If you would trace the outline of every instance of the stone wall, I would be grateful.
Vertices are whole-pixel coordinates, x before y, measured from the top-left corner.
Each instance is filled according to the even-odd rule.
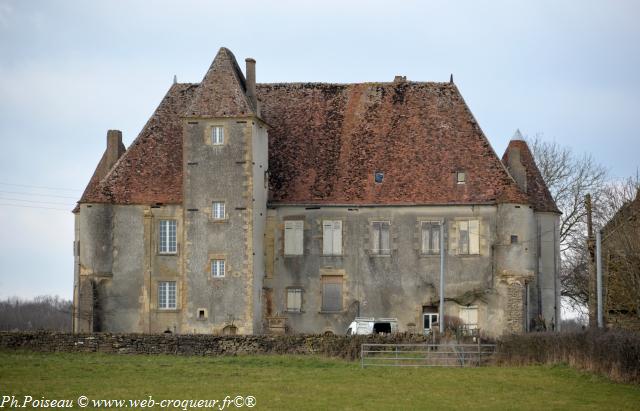
[[[281,354],[312,355],[320,355],[350,359],[359,358],[361,343],[424,343],[426,338],[420,335],[399,334],[388,336],[377,336],[371,335],[359,336],[307,335],[289,335],[222,336],[189,334],[115,334],[105,333],[81,334],[46,332],[0,332],[0,350],[22,349],[43,352],[97,352],[121,354],[159,354],[216,356],[222,355]]]

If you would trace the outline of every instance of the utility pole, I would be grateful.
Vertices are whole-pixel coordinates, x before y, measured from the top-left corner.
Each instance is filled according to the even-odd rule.
[[[595,326],[597,321],[596,290],[596,278],[595,255],[595,241],[593,233],[592,208],[591,198],[590,194],[585,194],[585,205],[587,216],[587,235],[588,263],[588,273],[589,277],[588,284],[588,301],[589,323],[591,327]]]
[[[444,229],[446,221],[443,219],[441,224],[440,231],[440,290],[439,294],[440,298],[439,307],[439,330],[442,335],[445,331],[444,316],[444,297],[445,259],[445,250],[444,233]]]
[[[603,328],[603,312],[602,289],[602,272],[601,249],[601,230],[596,230],[596,254],[597,290],[597,322],[598,328]]]

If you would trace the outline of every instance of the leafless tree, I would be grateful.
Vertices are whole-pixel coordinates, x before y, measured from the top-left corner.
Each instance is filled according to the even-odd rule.
[[[584,202],[585,195],[589,193],[595,199],[600,199],[607,188],[608,173],[605,167],[597,163],[591,155],[579,155],[573,152],[571,148],[562,146],[555,142],[544,141],[541,133],[532,138],[526,138],[539,169],[558,207],[562,213],[560,220],[559,234],[561,257],[561,296],[575,309],[584,310],[589,294],[588,253],[586,247],[586,208]]]
[[[71,317],[72,303],[57,296],[38,296],[31,300],[27,300],[16,297],[9,298],[0,302],[0,330],[6,331],[21,330],[42,330],[71,331]]]

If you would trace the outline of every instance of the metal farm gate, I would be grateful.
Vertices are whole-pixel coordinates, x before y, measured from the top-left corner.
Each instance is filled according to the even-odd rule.
[[[496,348],[496,344],[361,344],[361,368],[372,366],[388,366],[433,367],[462,367],[487,365],[491,360]]]

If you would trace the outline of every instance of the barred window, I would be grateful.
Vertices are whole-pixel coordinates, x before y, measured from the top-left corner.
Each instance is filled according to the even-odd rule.
[[[176,234],[177,220],[160,220],[159,239],[159,252],[167,254],[173,254],[177,252],[177,243]]]
[[[224,277],[225,275],[225,260],[223,259],[213,259],[211,262],[211,273],[213,277]]]
[[[225,217],[225,203],[223,202],[215,201],[217,202],[213,202],[212,209],[212,215],[213,219],[224,219]]]
[[[213,126],[212,129],[211,137],[212,145],[220,145],[224,144],[224,128],[221,126]]]
[[[158,309],[176,309],[176,281],[165,281],[158,283]]]

